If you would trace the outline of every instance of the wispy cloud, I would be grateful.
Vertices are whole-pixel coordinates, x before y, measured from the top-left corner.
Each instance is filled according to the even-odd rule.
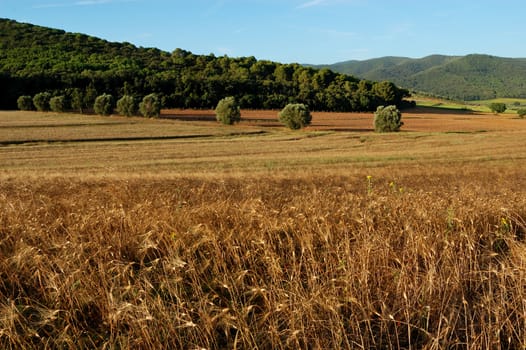
[[[297,8],[301,9],[302,8],[307,8],[316,6],[321,5],[327,2],[327,0],[312,0],[307,2],[306,2],[299,5]]]
[[[115,1],[109,0],[85,0],[83,1],[78,1],[74,4],[77,6],[86,6],[93,5],[104,4],[112,2],[116,2]]]
[[[51,3],[35,5],[34,4],[33,8],[38,9],[51,8],[66,7],[87,6],[100,5],[114,3],[134,2],[138,0],[77,0],[79,1],[69,2]]]
[[[363,2],[368,0],[309,0],[311,1],[304,2],[297,6],[298,9],[302,9],[320,6],[325,5],[348,4],[355,4]]]

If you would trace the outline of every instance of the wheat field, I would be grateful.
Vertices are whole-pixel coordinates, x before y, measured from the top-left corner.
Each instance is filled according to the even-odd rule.
[[[135,126],[129,139],[125,140],[130,125],[111,131],[119,134],[119,140],[90,131],[93,141],[47,142],[14,143],[0,147],[0,348],[12,349],[515,349],[526,348],[526,215],[525,130],[457,133],[419,132],[379,135],[369,132],[292,131],[248,125],[215,128],[205,122],[159,121],[169,136],[188,135],[191,128],[207,128],[207,138],[137,140],[137,134],[148,136],[152,126],[146,126],[143,134]]]

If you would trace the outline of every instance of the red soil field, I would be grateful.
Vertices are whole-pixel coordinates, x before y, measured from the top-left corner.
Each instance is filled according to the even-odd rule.
[[[486,131],[509,131],[526,129],[526,121],[518,119],[516,115],[508,114],[496,115],[489,113],[480,113],[476,112],[443,110],[432,108],[416,108],[402,111],[402,119],[404,123],[401,131],[434,132],[463,132]],[[326,112],[312,112],[312,122],[308,130],[361,131],[373,131],[373,113],[348,113]],[[275,110],[241,110],[242,121],[241,125],[264,127],[282,127],[277,118],[279,111]],[[215,121],[215,114],[213,110],[194,110],[173,109],[162,111],[162,116],[166,118],[194,121]]]

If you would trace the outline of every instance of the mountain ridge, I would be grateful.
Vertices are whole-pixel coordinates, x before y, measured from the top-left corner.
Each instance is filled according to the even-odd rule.
[[[339,73],[350,74],[359,78],[382,81],[387,80],[412,91],[453,99],[466,100],[479,100],[508,97],[513,98],[526,98],[526,58],[511,58],[495,56],[484,54],[471,54],[463,56],[452,56],[435,54],[419,58],[388,56],[366,60],[350,60],[327,65],[316,65],[315,68],[327,68]]]

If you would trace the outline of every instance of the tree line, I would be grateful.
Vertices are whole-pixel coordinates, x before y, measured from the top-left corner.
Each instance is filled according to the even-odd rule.
[[[124,96],[132,96],[139,101],[144,97],[151,94],[158,95],[162,108],[214,108],[221,99],[227,96],[234,96],[242,108],[261,109],[279,109],[289,103],[301,103],[309,106],[311,110],[338,111],[371,111],[382,105],[395,105],[402,107],[409,92],[390,82],[373,82],[334,72],[328,69],[316,69],[298,64],[283,64],[249,57],[233,58],[225,56],[197,55],[182,49],[177,49],[170,53],[152,48],[140,48],[128,43],[114,43],[81,34],[67,33],[63,31],[0,19],[0,89],[0,109],[15,109],[19,96],[32,96],[45,92],[55,96],[63,96],[67,107],[81,110],[91,108],[99,95],[110,94],[116,101]]]

